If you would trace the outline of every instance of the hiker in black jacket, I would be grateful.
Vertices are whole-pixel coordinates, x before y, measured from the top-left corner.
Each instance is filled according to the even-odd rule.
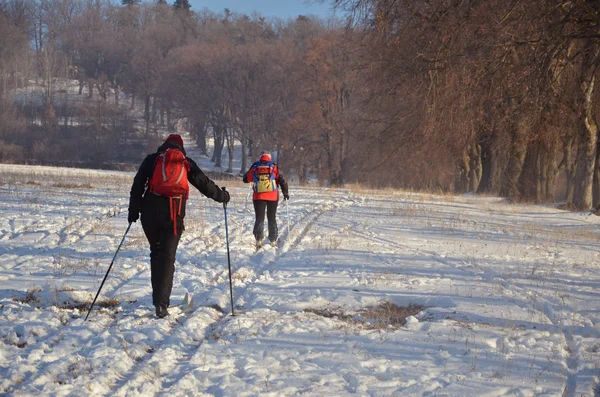
[[[186,156],[182,139],[179,135],[171,134],[155,153],[148,155],[141,164],[132,184],[130,196],[128,222],[136,222],[141,217],[142,227],[150,245],[151,271],[151,278],[153,293],[153,303],[156,309],[156,315],[161,318],[167,316],[175,269],[174,264],[177,247],[184,228],[185,207],[189,189],[188,182],[207,197],[221,203],[227,203],[230,199],[229,193],[221,189],[205,175],[194,161]]]

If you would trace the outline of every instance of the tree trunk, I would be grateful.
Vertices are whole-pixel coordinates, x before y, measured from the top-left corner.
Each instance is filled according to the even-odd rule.
[[[558,142],[555,142],[545,155],[542,159],[542,163],[541,174],[543,186],[543,194],[542,198],[543,202],[554,202],[556,199],[557,175],[558,175],[557,171],[558,165],[557,166],[558,150]]]
[[[175,130],[172,120],[172,115],[170,106],[169,105],[166,109],[166,118],[167,128],[169,132],[174,132]],[[207,150],[203,151],[206,152],[206,151]]]
[[[338,186],[338,177],[335,169],[334,162],[334,152],[331,133],[327,131],[325,134],[327,143],[326,152],[326,163],[328,171],[328,176],[329,182],[331,186]]]
[[[277,145],[276,149],[277,153],[277,157],[276,162],[278,166],[279,170],[280,170],[283,168],[285,168],[284,161],[284,155],[283,153],[284,149],[279,145]]]
[[[345,131],[342,128],[341,133],[340,139],[339,158],[339,171],[338,182],[339,186],[343,186],[345,180],[344,175],[345,177],[345,162],[347,149],[346,135]]]
[[[600,203],[600,148],[598,147],[599,141],[596,148],[596,161],[594,171],[592,193],[593,191],[593,200],[592,207],[597,208]]]
[[[248,168],[248,154],[247,150],[249,139],[248,141],[247,133],[243,133],[242,136],[241,146],[242,150],[242,158],[241,165],[240,174],[244,174]]]
[[[212,161],[214,161],[216,169],[222,167],[221,163],[222,159],[222,151],[224,144],[223,127],[221,122],[217,122],[213,128],[214,134],[214,149]]]
[[[203,123],[200,127],[198,133],[197,142],[199,147],[204,155],[207,156],[206,134],[206,125]]]
[[[217,131],[218,127],[216,123],[212,123],[211,126],[213,134],[213,152],[211,158],[211,162],[215,162],[216,161],[216,157],[218,142],[218,133]]]
[[[482,174],[481,151],[481,145],[475,144],[471,146],[469,153],[469,158],[470,162],[469,167],[470,171],[469,176],[469,182],[468,191],[473,193],[477,192],[481,180]]]
[[[577,159],[577,171],[575,181],[575,190],[573,203],[576,209],[583,210],[591,208],[593,199],[592,190],[596,156],[596,148],[598,141],[598,127],[593,116],[593,97],[595,77],[591,77],[589,85],[584,84],[585,101],[584,102],[584,111],[578,123],[579,135],[579,141]]]
[[[206,124],[200,121],[193,124],[192,133],[195,139],[197,145],[200,150],[202,155],[207,156],[206,133]]]
[[[233,128],[229,129],[232,131],[230,131],[229,132],[227,128],[225,130],[226,140],[228,155],[228,167],[226,171],[224,172],[228,173],[232,173],[233,172],[233,168],[234,146],[234,137]]]
[[[481,147],[481,166],[482,168],[481,181],[478,188],[478,193],[492,193],[492,186],[493,182],[492,179],[495,156],[491,148],[488,140],[482,140],[480,147]]]
[[[248,144],[247,148],[248,152],[248,157],[251,163],[252,161],[253,163],[255,156],[254,154],[255,152],[254,142],[252,138],[248,138]]]
[[[300,164],[299,181],[300,184],[306,184],[308,180],[308,171],[305,159],[302,156]]]
[[[540,148],[538,144],[531,143],[528,147],[523,164],[523,169],[519,178],[518,191],[518,197],[523,200],[535,202],[538,202],[539,196],[539,166]]]
[[[500,195],[512,199],[518,199],[519,190],[518,189],[518,183],[522,172],[527,150],[527,144],[525,139],[517,130],[513,134],[513,138],[511,146],[510,157],[504,178],[501,183]]]
[[[157,103],[157,97],[153,97],[152,100],[151,120],[152,124],[156,124],[157,120],[157,110],[158,108]]]
[[[457,178],[455,184],[455,191],[459,193],[466,193],[469,187],[470,165],[468,150],[469,149],[465,149],[459,161],[458,168],[458,173]]]
[[[564,200],[567,203],[571,203],[573,202],[575,187],[575,178],[577,166],[576,158],[573,154],[574,150],[574,144],[576,140],[576,136],[570,134],[563,143],[563,152],[562,167],[558,167],[560,169],[564,168],[565,172],[566,180],[566,188]]]
[[[593,200],[593,191],[592,191],[596,158],[596,148],[598,140],[598,127],[594,118],[594,105],[595,75],[598,64],[598,59],[600,55],[600,49],[597,44],[596,40],[588,39],[583,42],[584,50],[585,50],[581,66],[579,90],[580,99],[579,103],[581,107],[582,112],[577,124],[577,134],[579,138],[577,158],[577,168],[575,180],[575,188],[573,200],[573,204],[576,209],[583,210],[591,208]]]
[[[159,122],[161,126],[165,126],[165,101],[161,99],[160,103],[159,118]]]
[[[145,132],[147,136],[149,134],[150,114],[150,108],[151,96],[146,94],[145,99],[144,115],[145,127]]]

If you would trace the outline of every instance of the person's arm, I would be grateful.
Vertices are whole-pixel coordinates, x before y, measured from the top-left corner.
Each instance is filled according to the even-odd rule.
[[[245,183],[249,183],[253,182],[254,174],[254,167],[251,167],[248,172],[245,173],[243,177],[243,182]]]
[[[285,200],[289,200],[289,195],[288,186],[287,182],[277,167],[277,184],[280,186]]]
[[[188,158],[190,169],[188,173],[188,181],[200,192],[207,197],[219,202],[229,202],[230,197],[228,192],[224,191],[205,175],[194,161]]]
[[[140,166],[134,178],[130,193],[130,198],[128,212],[128,220],[130,223],[138,220],[140,211],[142,198],[146,188],[147,181],[151,176],[156,155],[149,155],[144,160]]]

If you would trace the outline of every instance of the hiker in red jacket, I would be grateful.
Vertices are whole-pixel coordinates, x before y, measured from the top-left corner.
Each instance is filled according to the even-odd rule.
[[[284,200],[289,200],[288,189],[288,185],[278,169],[277,164],[273,163],[269,152],[263,152],[257,162],[253,164],[243,178],[244,183],[253,183],[253,201],[256,219],[253,231],[256,241],[256,247],[260,248],[262,244],[264,228],[265,210],[266,208],[268,223],[268,238],[272,245],[275,245],[278,237],[278,230],[276,220],[276,215],[279,198],[279,188],[280,186],[283,194]]]
[[[141,214],[141,221],[144,232],[150,245],[151,277],[153,293],[153,303],[156,309],[156,315],[160,318],[167,316],[175,269],[174,265],[177,246],[184,229],[184,222],[186,202],[189,195],[189,182],[205,196],[218,202],[227,203],[230,199],[229,193],[221,189],[203,173],[195,162],[186,156],[181,136],[172,133],[155,153],[148,155],[142,163],[135,177],[131,188],[128,219],[130,223],[137,221]]]

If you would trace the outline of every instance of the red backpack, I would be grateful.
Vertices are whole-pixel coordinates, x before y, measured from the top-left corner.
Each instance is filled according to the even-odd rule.
[[[189,194],[189,188],[187,174],[189,168],[189,164],[185,156],[181,150],[174,148],[170,148],[159,154],[156,160],[154,172],[149,182],[149,191],[167,197],[182,197],[186,200]]]
[[[165,151],[160,153],[156,159],[154,171],[149,183],[149,191],[162,196],[169,197],[170,205],[170,214],[174,224],[174,233],[176,236],[176,214],[181,214],[182,201],[187,199],[189,195],[189,187],[187,174],[189,169],[189,164],[184,154],[181,150],[174,148],[170,148]],[[179,198],[179,204],[175,201]]]

